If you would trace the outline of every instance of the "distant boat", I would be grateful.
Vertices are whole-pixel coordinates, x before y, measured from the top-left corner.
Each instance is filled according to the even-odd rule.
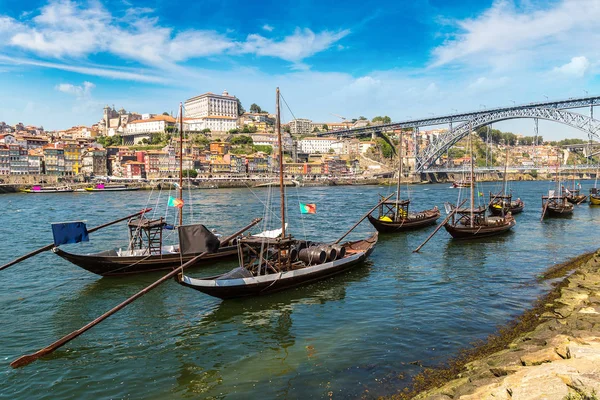
[[[141,188],[137,187],[132,187],[125,185],[109,185],[111,184],[106,185],[102,183],[99,183],[92,187],[85,188],[85,191],[94,192],[117,191],[129,191],[138,190]]]
[[[599,194],[597,187],[598,173],[597,171],[596,176],[595,183],[593,188],[590,188],[589,195],[590,205],[600,205],[600,192]]]
[[[460,180],[452,182],[452,187],[455,188],[465,188],[470,187],[470,181],[468,180]]]
[[[22,190],[23,192],[30,193],[66,193],[75,191],[70,187],[68,186],[54,187],[43,187],[38,185],[34,185],[30,189],[26,189]]]
[[[546,195],[542,196],[542,220],[546,217],[567,217],[572,215],[574,207],[568,200],[567,195],[561,194],[561,190],[549,190],[547,197]],[[557,153],[556,181],[557,189],[561,187],[560,182],[560,175],[558,172],[558,151]]]
[[[518,197],[516,201],[512,201],[512,192],[507,192],[507,170],[509,154],[507,149],[502,189],[500,192],[495,194],[490,191],[490,200],[488,208],[492,215],[501,216],[508,214],[509,212],[513,215],[523,212],[524,207],[524,202]]]

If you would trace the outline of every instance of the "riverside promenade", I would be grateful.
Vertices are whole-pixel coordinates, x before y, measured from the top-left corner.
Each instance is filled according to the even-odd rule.
[[[502,329],[485,343],[463,353],[446,368],[426,370],[415,378],[413,389],[393,396],[393,399],[437,400],[528,399],[549,399],[590,400],[600,398],[600,250],[592,254],[587,254],[553,268],[540,279],[555,279],[553,291],[539,300],[535,307],[525,313],[510,326]]]

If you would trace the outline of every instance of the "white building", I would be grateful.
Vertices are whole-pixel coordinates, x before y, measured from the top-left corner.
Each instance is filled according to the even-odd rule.
[[[213,94],[209,92],[186,100],[184,104],[185,110],[185,116],[188,118],[202,118],[214,116],[222,117],[224,116],[238,118],[238,99],[234,96],[230,96],[227,91],[224,91],[222,95]]]
[[[208,116],[210,117],[198,118],[190,118],[184,119],[184,129],[188,131],[194,132],[198,132],[208,128],[212,132],[227,132],[238,127],[237,122],[237,118],[229,116]]]
[[[175,126],[176,121],[173,117],[164,115],[157,115],[151,118],[133,121],[128,123],[123,134],[124,138],[125,144],[136,144],[140,142],[144,139],[150,139],[153,133],[161,133],[166,132],[167,128]]]
[[[311,137],[300,140],[300,148],[302,152],[310,154],[314,154],[316,153],[323,154],[327,153],[335,146],[339,147],[340,150],[342,147],[335,144],[339,142],[336,138],[324,137]]]
[[[291,134],[297,135],[310,134],[311,132],[311,127],[312,121],[308,119],[293,119],[293,120],[289,122],[289,125]]]

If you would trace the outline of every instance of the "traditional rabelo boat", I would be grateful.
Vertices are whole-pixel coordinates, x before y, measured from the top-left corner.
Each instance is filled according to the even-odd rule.
[[[568,201],[567,196],[563,195],[556,195],[554,191],[550,190],[548,196],[542,196],[542,206],[543,210],[542,219],[545,217],[560,217],[571,216],[573,212],[574,206]]]
[[[470,191],[470,208],[452,208],[451,218],[446,221],[444,227],[451,236],[456,239],[474,239],[496,235],[506,232],[516,225],[516,221],[510,212],[502,216],[487,217],[485,207],[474,208],[474,179],[472,179],[474,170],[473,157],[472,133],[469,131],[469,140],[471,160],[470,163],[471,170]]]
[[[549,190],[548,195],[542,195],[542,220],[546,217],[567,217],[572,215],[574,207],[568,200],[566,195],[560,190]],[[560,175],[558,171],[559,158],[557,153],[556,175],[555,179],[557,189],[562,187],[560,183]]]
[[[400,140],[398,153],[399,163],[396,196],[396,200],[389,200],[379,204],[377,217],[370,215],[368,217],[369,222],[381,233],[389,233],[398,232],[416,229],[435,224],[440,215],[440,210],[436,207],[415,213],[409,213],[410,199],[405,200],[401,199],[401,183],[403,171],[402,142],[402,136]]]
[[[594,187],[589,189],[589,195],[590,205],[600,205],[600,193],[597,188],[598,172],[600,171],[597,171],[595,180]]]
[[[283,180],[283,155],[280,124],[279,89],[277,89],[276,106],[276,130],[278,137],[281,210],[281,232],[276,238],[266,238],[246,237],[237,241],[240,257],[240,266],[225,274],[198,279],[179,273],[175,279],[182,285],[222,299],[250,296],[263,295],[327,278],[345,271],[361,263],[372,251],[378,239],[377,233],[361,240],[338,244],[349,233],[379,205],[375,207],[358,222],[343,236],[334,243],[324,243],[297,239],[286,233],[285,214],[285,188]]]
[[[455,188],[465,188],[469,187],[469,180],[465,179],[460,179],[462,180],[454,181],[452,183],[452,187]]]
[[[563,195],[565,196],[570,203],[578,205],[587,201],[587,196],[581,193],[581,185],[575,182],[575,178],[576,168],[573,172],[572,188],[568,188],[563,186],[561,187]]]
[[[35,185],[28,189],[21,190],[24,192],[29,193],[45,194],[50,193],[67,193],[75,191],[70,186],[48,187],[44,187],[39,185]]]
[[[519,198],[513,202],[512,197],[512,192],[507,192],[507,169],[509,156],[508,149],[507,151],[504,171],[502,191],[495,193],[489,192],[490,199],[488,207],[489,210],[492,215],[501,216],[508,214],[509,212],[513,215],[523,212],[524,207],[524,202]]]

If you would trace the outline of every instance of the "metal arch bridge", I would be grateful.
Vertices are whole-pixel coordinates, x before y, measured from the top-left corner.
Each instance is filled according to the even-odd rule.
[[[345,138],[369,135],[379,135],[383,132],[411,127],[416,137],[419,127],[446,124],[450,124],[450,130],[446,133],[439,136],[435,142],[420,151],[416,146],[418,141],[414,139],[416,159],[416,171],[422,172],[430,166],[448,149],[459,140],[468,134],[469,129],[474,129],[494,122],[518,118],[525,118],[544,119],[559,122],[581,130],[591,135],[599,136],[600,130],[600,121],[593,119],[593,107],[600,104],[600,95],[591,97],[573,98],[565,100],[539,102],[461,113],[376,125],[360,128],[317,133],[317,136],[329,136],[333,134],[341,138]],[[581,108],[590,107],[590,117],[568,111],[564,109]],[[451,125],[455,122],[465,122],[453,128]]]

